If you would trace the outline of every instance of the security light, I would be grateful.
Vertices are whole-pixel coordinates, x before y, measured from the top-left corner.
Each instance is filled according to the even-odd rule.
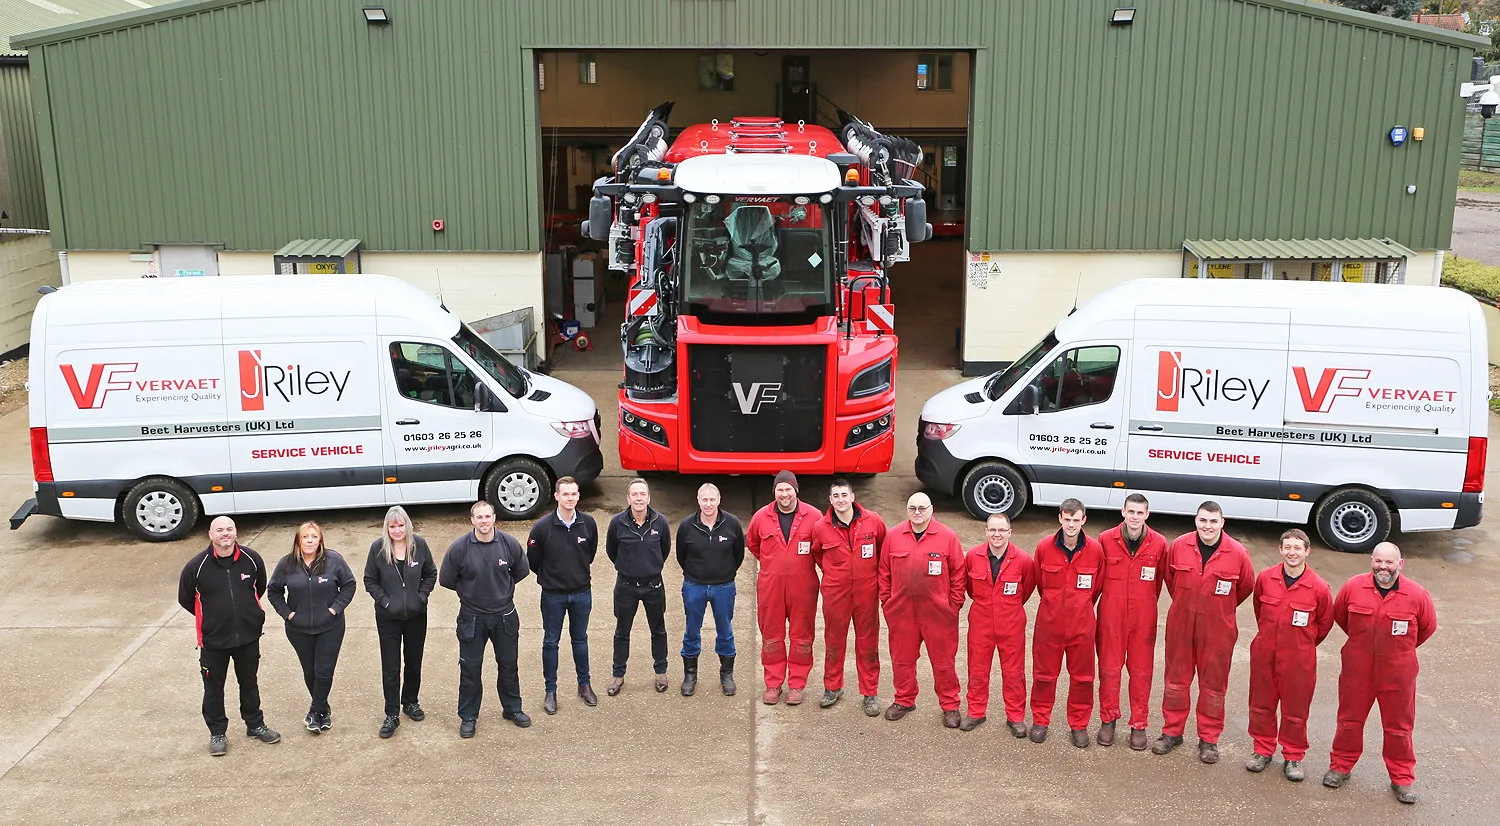
[[[362,9],[366,22],[371,25],[385,25],[390,23],[390,18],[388,12],[384,7],[374,6],[367,6]]]
[[[1114,9],[1109,22],[1112,25],[1118,25],[1127,26],[1132,24],[1136,11],[1134,7],[1123,7]]]

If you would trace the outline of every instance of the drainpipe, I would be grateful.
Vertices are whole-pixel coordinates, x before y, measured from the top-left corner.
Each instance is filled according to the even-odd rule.
[[[68,254],[66,250],[60,250],[58,253],[61,277],[61,285],[66,286],[71,284]]]
[[[1445,251],[1440,249],[1435,251],[1435,255],[1436,261],[1435,266],[1436,274],[1434,286],[1441,286],[1444,260],[1445,260]]]

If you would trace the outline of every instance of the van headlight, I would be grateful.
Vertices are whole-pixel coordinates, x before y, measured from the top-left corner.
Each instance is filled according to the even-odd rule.
[[[572,439],[590,437],[594,434],[587,419],[583,421],[552,422],[551,427],[562,436]]]
[[[921,432],[923,438],[935,440],[943,440],[949,437],[955,433],[960,429],[960,425],[945,423],[928,422],[923,425]]]

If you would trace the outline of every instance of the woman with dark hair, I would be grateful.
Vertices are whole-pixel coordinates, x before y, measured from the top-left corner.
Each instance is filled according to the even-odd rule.
[[[425,715],[419,703],[422,661],[428,622],[427,606],[430,595],[436,584],[438,572],[426,540],[414,533],[407,512],[399,505],[390,508],[385,516],[382,537],[371,543],[363,577],[365,588],[374,601],[376,626],[379,637],[385,709],[385,717],[378,734],[382,738],[390,738],[400,724],[399,712],[404,711],[412,721],[421,721]],[[405,669],[402,675],[403,647]]]
[[[300,661],[311,702],[305,724],[308,731],[318,733],[331,729],[332,721],[328,700],[338,657],[345,633],[344,611],[355,595],[356,584],[351,570],[339,553],[325,548],[321,528],[310,520],[299,525],[291,552],[279,561],[269,581],[267,596],[270,603],[285,622],[285,632]]]

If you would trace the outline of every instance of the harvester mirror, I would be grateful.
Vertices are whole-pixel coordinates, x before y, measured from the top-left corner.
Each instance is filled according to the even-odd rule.
[[[928,226],[926,220],[926,203],[924,199],[919,197],[912,197],[905,200],[905,220],[906,236],[908,243],[916,243],[928,240]]]
[[[590,198],[589,209],[589,219],[583,224],[582,231],[585,236],[596,241],[607,241],[613,217],[613,202],[606,196],[598,195]]]

